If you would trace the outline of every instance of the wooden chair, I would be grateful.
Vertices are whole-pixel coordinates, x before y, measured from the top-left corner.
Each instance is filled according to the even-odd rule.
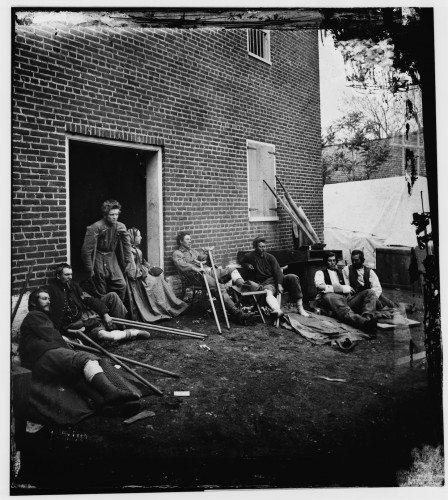
[[[259,301],[261,297],[266,295],[266,290],[256,291],[250,291],[242,292],[234,286],[230,286],[229,289],[233,295],[233,299],[237,307],[242,307],[242,300],[247,297],[251,298],[254,304],[258,311],[263,323],[266,323],[265,319],[260,306]]]
[[[183,273],[179,269],[178,273],[181,281],[182,293],[182,298],[184,297],[188,289],[192,290],[192,299],[191,304],[194,305],[196,294],[198,294],[200,298],[196,300],[204,309],[208,312],[209,301],[207,292],[204,281],[200,275],[198,275],[199,280],[196,280],[196,275],[194,275]]]

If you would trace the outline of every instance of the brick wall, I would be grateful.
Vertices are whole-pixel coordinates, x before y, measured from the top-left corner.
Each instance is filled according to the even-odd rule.
[[[420,163],[419,176],[426,177],[426,167],[424,149],[423,132],[421,132],[418,141],[416,132],[409,134],[408,139],[400,136],[387,139],[383,139],[379,142],[388,142],[390,147],[390,153],[388,158],[384,163],[379,166],[378,170],[371,175],[370,179],[375,179],[399,176],[404,175],[404,166],[405,150],[409,149],[414,152],[416,165],[417,169],[417,156],[419,156]],[[344,182],[348,182],[347,176],[342,171],[334,171],[327,179],[326,183],[329,184]],[[323,148],[322,155],[330,154],[336,150],[338,146],[328,146]],[[364,176],[361,170],[357,175]]]
[[[13,155],[12,260],[13,290],[17,291],[30,264],[35,263],[31,286],[44,283],[53,264],[67,258],[67,224],[68,194],[66,190],[66,132],[133,143],[163,145],[163,202],[165,266],[167,276],[174,273],[171,257],[177,230],[193,229],[195,245],[216,245],[216,261],[224,257],[235,258],[237,250],[249,248],[254,235],[265,234],[273,248],[291,247],[290,223],[280,209],[280,223],[249,223],[247,213],[246,139],[275,144],[277,173],[307,214],[318,234],[323,233],[323,212],[320,149],[320,115],[317,31],[299,32],[273,31],[271,35],[271,66],[247,55],[246,30],[198,29],[108,28],[103,26],[17,26],[13,46]]]

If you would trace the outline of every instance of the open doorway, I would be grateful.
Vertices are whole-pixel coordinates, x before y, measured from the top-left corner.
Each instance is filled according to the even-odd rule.
[[[141,249],[146,259],[150,252],[150,261],[161,266],[160,258],[162,254],[161,175],[160,148],[147,149],[116,145],[111,141],[107,143],[103,142],[69,139],[68,143],[69,177],[69,253],[75,276],[80,277],[84,274],[81,258],[81,250],[87,226],[102,218],[101,207],[102,202],[108,199],[116,199],[122,204],[122,211],[119,220],[129,227],[138,227],[143,235]]]

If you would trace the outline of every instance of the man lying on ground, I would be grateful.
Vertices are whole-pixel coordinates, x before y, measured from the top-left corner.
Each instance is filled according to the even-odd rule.
[[[150,333],[135,329],[127,329],[119,325],[115,325],[111,317],[125,319],[128,311],[116,292],[110,292],[99,298],[92,297],[76,283],[72,281],[73,275],[72,268],[67,262],[57,265],[54,278],[50,280],[47,286],[52,305],[50,315],[56,329],[64,333],[69,329],[85,328],[85,334],[95,341],[107,340],[112,341],[139,339],[146,339],[150,337]]]
[[[172,258],[175,265],[179,272],[185,276],[189,282],[193,284],[202,285],[203,281],[202,272],[209,285],[212,294],[216,296],[218,285],[213,275],[213,270],[208,266],[203,263],[202,270],[199,263],[207,261],[207,255],[203,252],[199,252],[191,247],[191,233],[182,230],[177,237],[177,241],[179,248],[173,252]],[[251,318],[253,314],[244,312],[238,309],[223,285],[219,285],[226,309],[229,313],[242,323]],[[237,270],[228,268],[224,269],[220,268],[216,268],[217,277],[219,281],[228,281],[232,280],[233,284],[240,285],[243,283],[243,279]]]
[[[23,321],[20,330],[19,354],[21,359],[22,366],[32,371],[33,377],[45,381],[61,382],[72,386],[81,393],[85,393],[84,385],[90,386],[103,397],[102,410],[106,411],[108,406],[119,406],[139,399],[138,395],[129,391],[119,389],[109,380],[98,362],[99,357],[89,353],[74,350],[70,348],[54,325],[50,318],[50,296],[46,287],[39,287],[30,294],[28,305],[29,312]],[[131,407],[138,412],[138,405],[134,403]]]
[[[382,293],[382,288],[377,275],[374,270],[364,265],[365,258],[362,250],[353,250],[351,253],[351,257],[352,265],[345,266],[342,272],[344,277],[345,284],[349,285],[354,289],[356,294],[364,290],[370,289],[374,291],[377,300],[376,305],[377,310],[386,307],[393,308],[397,306]]]
[[[275,294],[280,293],[288,292],[290,299],[296,303],[298,312],[301,316],[309,316],[303,306],[303,297],[299,277],[294,274],[290,274],[284,275],[282,270],[277,260],[273,255],[266,252],[266,238],[258,237],[253,240],[253,245],[254,251],[250,252],[244,256],[241,262],[242,267],[251,272],[251,279],[245,282],[245,287],[249,286],[249,289],[253,291],[260,290],[267,290],[266,301],[272,313],[278,317],[282,316],[284,313],[281,309]]]
[[[354,289],[349,285],[345,283],[343,274],[337,267],[336,255],[331,252],[327,252],[323,259],[326,266],[324,270],[317,271],[315,275],[315,283],[318,293],[316,298],[319,305],[333,312],[337,318],[341,321],[361,329],[369,333],[374,333],[376,329],[377,321],[375,314],[376,310],[376,295],[374,290],[366,289],[356,293]]]

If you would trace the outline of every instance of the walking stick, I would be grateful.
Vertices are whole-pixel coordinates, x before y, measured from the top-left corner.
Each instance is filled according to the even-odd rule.
[[[34,268],[34,263],[29,269],[23,286],[21,290],[16,304],[11,316],[11,324],[13,323],[22,299],[25,292],[26,292],[33,268]]]
[[[175,378],[179,378],[180,376],[179,374],[172,372],[159,368],[128,358],[119,355],[115,355],[116,358],[122,361],[130,363],[154,371],[162,373]],[[75,348],[87,351],[88,352],[101,354],[101,351],[92,347],[81,344],[67,340],[66,339],[67,344]]]
[[[220,300],[225,319],[227,327],[230,331],[230,327],[226,310],[222,293],[220,288],[216,270],[213,259],[212,252],[212,251],[214,247],[205,247],[204,250],[206,250],[208,253],[210,260],[211,266],[213,270],[215,280],[217,285],[219,298]]]
[[[163,395],[162,391],[153,385],[121,361],[114,355],[110,353],[105,349],[101,346],[95,342],[82,332],[79,330],[66,330],[70,333],[72,333],[80,337],[87,342],[118,364],[128,372],[133,375],[136,379],[140,381],[159,395]]]
[[[201,268],[201,272],[203,276],[210,301],[212,309],[216,323],[218,330],[219,334],[223,335],[222,334],[222,333],[217,314],[213,301],[213,296],[212,296],[208,282],[206,278],[204,267],[202,262],[199,262]],[[218,288],[219,290],[219,285]]]

